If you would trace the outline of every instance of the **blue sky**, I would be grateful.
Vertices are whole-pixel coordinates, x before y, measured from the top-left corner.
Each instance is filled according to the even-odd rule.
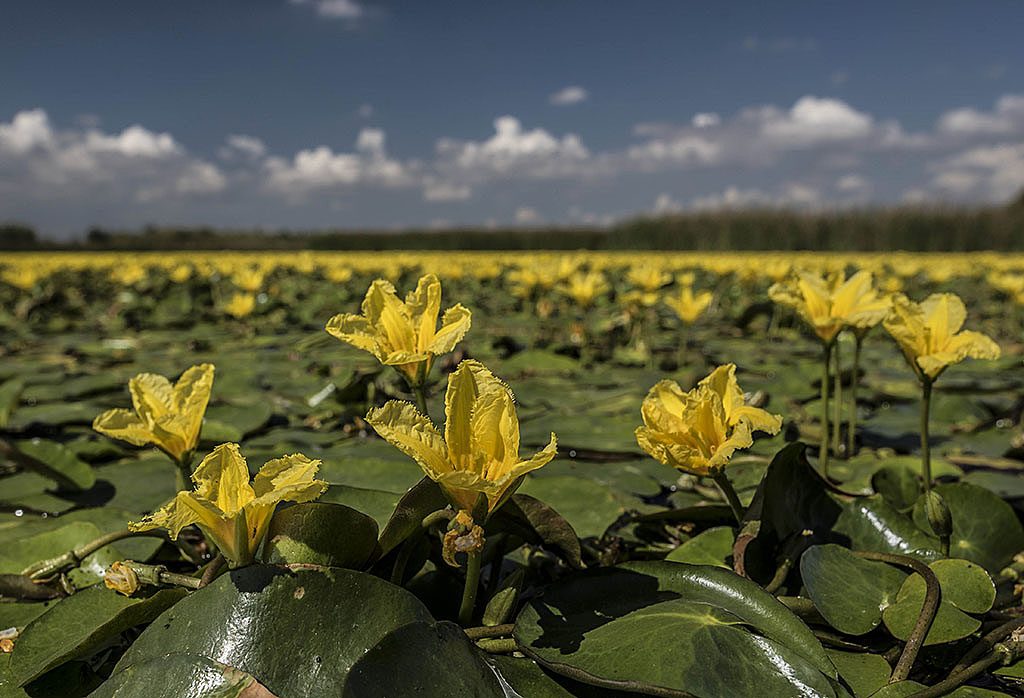
[[[133,227],[148,223],[279,228],[372,228],[565,224],[599,225],[638,214],[752,206],[823,208],[927,202],[970,204],[1004,200],[1024,186],[1024,4],[1006,1],[703,3],[668,1],[373,2],[369,0],[72,1],[7,7],[0,42],[0,220],[22,220],[55,237],[79,233],[90,226]]]

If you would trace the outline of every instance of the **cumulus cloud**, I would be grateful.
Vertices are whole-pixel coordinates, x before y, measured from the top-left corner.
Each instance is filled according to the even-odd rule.
[[[733,185],[718,193],[696,197],[690,202],[689,209],[700,211],[731,210],[753,208],[815,208],[822,203],[822,195],[816,188],[798,183],[788,183],[775,193],[769,193],[757,188],[742,189]]]
[[[937,130],[943,134],[966,136],[989,135],[1002,135],[1014,133],[1024,133],[1024,96],[1016,95],[1005,95],[997,101],[993,110],[988,112],[972,108],[962,108],[949,111],[942,115],[938,121]]]
[[[463,201],[469,199],[472,193],[471,186],[438,180],[429,177],[424,180],[423,187],[423,200],[430,202],[444,202]]]
[[[265,159],[266,183],[270,190],[295,197],[300,197],[318,190],[337,189],[363,184],[374,184],[391,187],[409,184],[410,176],[404,163],[390,158],[386,152],[384,132],[378,129],[366,128],[360,131],[357,137],[354,152],[337,152],[325,145],[299,151],[290,159],[275,156]]]
[[[933,168],[934,174],[932,183],[935,188],[956,198],[969,200],[1004,201],[1018,194],[1024,187],[1024,143],[1004,143],[996,145],[975,147],[954,155],[939,162]]]
[[[45,110],[37,108],[16,113],[9,123],[0,122],[0,184],[5,191],[30,199],[113,203],[126,200],[147,200],[154,196],[184,196],[205,195],[221,191],[227,187],[227,177],[214,165],[189,154],[169,133],[152,131],[138,124],[129,126],[118,133],[106,133],[92,127],[61,130],[53,126]]]
[[[237,156],[241,156],[249,158],[256,159],[263,157],[267,152],[266,146],[262,140],[256,137],[239,134],[233,134],[228,136],[225,147],[220,150],[220,156],[226,159],[231,159]]]
[[[365,8],[355,0],[289,0],[290,4],[311,6],[319,16],[329,19],[356,20],[363,18],[366,13]]]
[[[540,128],[525,130],[517,117],[503,116],[494,121],[494,134],[485,141],[466,141],[443,137],[437,144],[438,166],[440,170],[454,172],[456,176],[548,178],[580,174],[582,164],[588,160],[590,153],[577,135],[570,133],[559,138]]]
[[[571,106],[585,101],[589,98],[589,94],[587,90],[580,86],[567,86],[549,96],[549,103],[556,106]]]

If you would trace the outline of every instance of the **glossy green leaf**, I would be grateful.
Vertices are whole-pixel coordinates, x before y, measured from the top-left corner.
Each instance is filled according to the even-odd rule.
[[[833,663],[837,668],[841,677],[850,687],[857,698],[862,698],[871,695],[886,685],[891,675],[891,668],[889,664],[881,655],[875,654],[849,652],[829,649],[827,653]]]
[[[886,563],[860,559],[841,546],[829,544],[810,547],[800,558],[800,572],[808,595],[827,622],[841,632],[852,635],[863,635],[874,629],[882,621],[882,610],[894,601],[907,575],[899,569]]]
[[[309,502],[281,509],[274,515],[270,523],[264,545],[263,560],[269,563],[306,563],[329,567],[342,567],[352,569],[362,569],[370,559],[377,545],[377,525],[372,518],[347,506],[323,502]]]
[[[727,526],[721,526],[708,529],[683,543],[669,554],[665,559],[674,562],[681,562],[700,565],[712,565],[732,569],[727,561],[732,554],[735,535],[733,529]]]
[[[15,442],[15,448],[27,458],[18,460],[19,464],[29,468],[57,483],[60,487],[71,490],[87,490],[95,484],[96,477],[92,468],[80,459],[64,445],[56,442],[38,439]]]
[[[183,598],[187,592],[181,589],[164,589],[139,597],[126,597],[102,586],[96,586],[74,594],[53,605],[48,611],[29,623],[17,640],[10,667],[11,675],[19,685],[23,685],[62,663],[71,659],[88,656],[111,639],[128,629],[149,622]]]
[[[149,698],[275,698],[249,674],[205,657],[183,654],[170,654],[131,666],[116,674],[90,695],[90,698],[129,698],[143,695]]]

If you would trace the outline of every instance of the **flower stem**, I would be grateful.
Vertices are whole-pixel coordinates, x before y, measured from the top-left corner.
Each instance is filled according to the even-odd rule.
[[[932,392],[932,383],[927,377],[922,380],[922,406],[920,418],[920,439],[922,459],[922,474],[924,485],[924,491],[926,495],[930,492],[932,480],[931,469],[929,427],[931,398]]]
[[[857,397],[859,378],[859,370],[863,338],[864,337],[859,332],[855,336],[855,341],[851,384],[850,411],[848,420],[847,443],[846,455],[848,458],[854,455],[858,405],[857,404]]]
[[[170,585],[183,587],[192,590],[201,588],[201,578],[169,572],[163,565],[150,565],[129,560],[125,560],[123,564],[131,568],[137,576],[140,583],[150,586]]]
[[[821,409],[821,435],[818,458],[824,479],[828,480],[829,454],[829,411],[828,407],[829,399],[829,372],[831,353],[831,343],[825,343],[823,353],[821,387],[820,395]]]
[[[152,530],[139,532],[122,529],[97,538],[81,546],[68,551],[58,556],[37,562],[22,571],[22,574],[34,580],[41,580],[46,579],[62,571],[76,566],[87,557],[102,548],[113,543],[127,538],[138,537],[155,537],[167,540],[167,535],[164,531]]]
[[[493,626],[482,626],[465,628],[464,631],[468,638],[475,641],[475,640],[504,637],[512,634],[515,627],[515,623],[509,623]]]
[[[834,421],[832,427],[832,450],[838,457],[841,453],[842,437],[842,368],[840,347],[840,343],[837,341],[834,346],[835,371],[834,380]]]
[[[1024,652],[1024,641],[1009,641],[995,645],[991,653],[957,673],[951,675],[941,682],[913,694],[914,698],[935,698],[948,695],[956,688],[995,665],[1007,665],[1020,658]]]
[[[738,524],[742,525],[743,519],[745,515],[745,509],[740,500],[736,491],[724,470],[712,475],[712,478],[726,499]]]
[[[482,550],[476,550],[468,553],[468,557],[464,590],[459,612],[459,623],[464,627],[468,626],[472,620],[479,582],[482,560]]]

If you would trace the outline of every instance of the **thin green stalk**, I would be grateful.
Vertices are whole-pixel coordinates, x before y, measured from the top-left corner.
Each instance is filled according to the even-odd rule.
[[[830,363],[832,343],[824,343],[820,399],[821,405],[821,435],[818,458],[823,476],[828,480],[829,456],[829,394]]]
[[[511,637],[506,639],[484,639],[477,642],[476,644],[478,648],[491,654],[508,654],[518,650],[518,646],[516,640]]]
[[[842,409],[843,405],[842,396],[842,369],[840,344],[837,340],[834,347],[835,372],[834,379],[834,415],[832,437],[832,450],[838,457],[841,453],[842,439]]]
[[[482,564],[482,550],[476,550],[468,553],[465,583],[459,614],[459,623],[464,627],[468,626],[472,621]]]
[[[854,455],[858,407],[857,398],[859,379],[859,370],[862,346],[863,341],[863,337],[859,332],[855,334],[855,341],[851,384],[850,411],[848,420],[847,443],[846,455],[848,458]]]
[[[104,547],[121,540],[134,537],[155,537],[167,540],[167,533],[158,530],[140,531],[136,532],[127,529],[123,529],[105,535],[55,557],[36,562],[20,573],[34,580],[41,580],[46,579],[62,571],[76,566],[87,557]]]
[[[932,382],[925,377],[922,381],[922,406],[920,418],[920,440],[922,456],[922,475],[924,483],[924,491],[926,495],[930,492],[932,480],[931,469],[929,428],[932,387]]]
[[[712,475],[712,478],[726,499],[738,524],[742,525],[745,514],[745,509],[740,500],[736,491],[724,470]]]
[[[505,637],[511,635],[515,627],[515,623],[509,623],[493,626],[482,626],[465,628],[464,631],[468,638],[475,641],[482,639]]]
[[[947,695],[958,687],[996,665],[1007,665],[1020,657],[1024,648],[1024,641],[1009,641],[1009,642],[997,644],[991,653],[955,674],[932,686],[915,693],[911,694],[911,698],[937,698]]]

